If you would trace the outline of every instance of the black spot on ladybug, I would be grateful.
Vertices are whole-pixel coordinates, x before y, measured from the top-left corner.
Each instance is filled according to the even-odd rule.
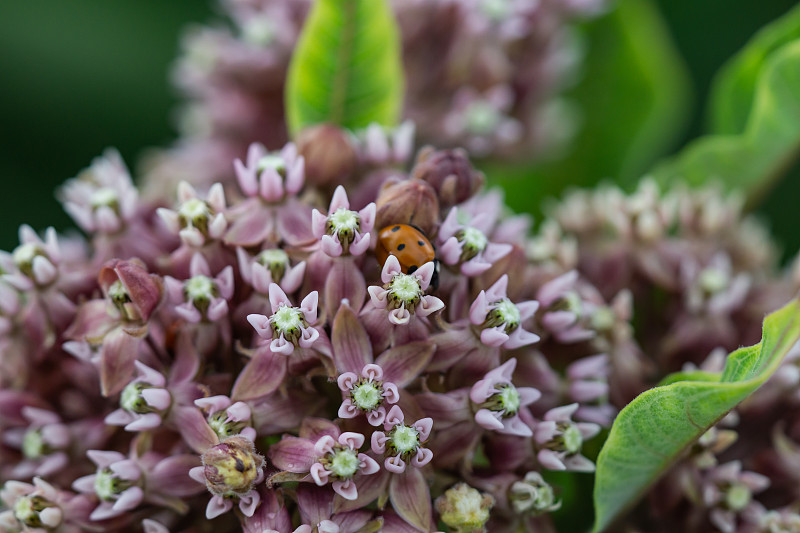
[[[414,265],[412,265],[408,267],[408,274],[411,274],[415,272],[418,268],[418,266]]]
[[[426,244],[422,241],[417,241],[417,244],[422,247],[423,246]]]
[[[399,231],[401,229],[400,226],[396,226],[391,229],[392,233],[393,232]]]
[[[405,248],[405,244],[400,244],[397,246],[397,250],[399,251],[401,251]]]

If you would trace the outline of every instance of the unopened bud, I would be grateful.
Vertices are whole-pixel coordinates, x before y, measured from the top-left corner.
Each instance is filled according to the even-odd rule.
[[[234,436],[228,438],[205,452],[202,457],[207,488],[214,494],[223,495],[244,495],[252,489],[264,464],[264,458],[256,452],[253,442],[243,436]]]
[[[440,206],[445,209],[465,201],[474,195],[483,185],[485,180],[484,175],[473,167],[466,152],[462,149],[444,150],[435,150],[431,147],[425,147],[419,153],[416,164],[411,175],[416,179],[422,180],[431,185],[438,195]]]
[[[495,504],[492,496],[484,494],[464,483],[459,483],[449,489],[435,501],[435,506],[440,515],[442,521],[450,528],[453,533],[483,533],[487,531],[485,526],[489,519],[491,507]]]
[[[357,162],[357,154],[351,142],[347,132],[331,124],[322,124],[313,126],[302,131],[297,140],[298,153],[305,158],[305,172],[306,180],[317,185],[341,183],[354,172]]]
[[[420,180],[413,179],[388,184],[381,189],[377,201],[376,228],[383,228],[392,224],[407,224],[415,226],[429,235],[439,223],[439,203],[437,199],[436,192],[428,183]]]

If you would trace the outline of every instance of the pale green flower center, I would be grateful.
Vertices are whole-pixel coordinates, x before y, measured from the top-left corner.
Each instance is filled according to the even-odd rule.
[[[746,485],[739,483],[734,483],[727,489],[725,496],[725,503],[728,508],[733,511],[740,511],[746,507],[750,503],[752,494],[750,490]]]
[[[462,234],[460,240],[464,243],[464,247],[468,247],[476,252],[480,252],[484,250],[488,244],[488,240],[482,231],[472,227],[467,227],[462,230]]]
[[[285,267],[288,263],[289,259],[285,251],[275,248],[277,249],[267,249],[262,251],[257,257],[257,261],[262,265],[269,268],[277,266]]]
[[[419,445],[419,434],[417,430],[412,427],[403,425],[399,425],[394,428],[391,438],[392,445],[396,450],[402,454],[408,453],[414,451]]]
[[[598,331],[607,331],[611,330],[615,322],[615,316],[613,311],[607,307],[600,307],[593,312],[591,316],[591,324],[592,328]]]
[[[96,473],[94,486],[95,492],[100,499],[106,501],[114,501],[118,495],[128,489],[132,484],[128,481],[122,479],[112,472],[110,468],[106,467]]]
[[[45,254],[37,244],[31,243],[26,243],[17,247],[13,252],[13,259],[18,268],[24,273],[30,275],[32,268],[32,262],[36,256],[45,256]]]
[[[366,411],[370,411],[379,405],[382,398],[382,392],[374,383],[366,382],[353,388],[351,393],[353,403],[360,409]]]
[[[291,333],[302,327],[302,311],[296,308],[283,305],[272,316],[272,323],[277,331],[285,333]]]
[[[262,171],[268,168],[272,168],[280,173],[284,173],[286,169],[286,162],[280,154],[277,153],[273,154],[268,154],[264,156],[259,160],[258,165],[258,170]]]
[[[327,217],[333,233],[348,232],[355,232],[359,227],[359,217],[357,212],[341,207]]]
[[[500,116],[496,109],[491,106],[488,102],[482,101],[477,101],[469,105],[465,111],[466,125],[468,131],[478,135],[488,135],[494,132],[500,121]]]
[[[187,224],[191,223],[195,225],[208,219],[212,213],[210,207],[205,201],[196,198],[192,198],[182,203],[178,212],[180,216]]]
[[[727,287],[729,280],[728,274],[716,268],[707,268],[700,273],[699,280],[700,287],[706,292],[710,294],[715,294],[720,292]]]
[[[511,415],[516,414],[520,406],[520,398],[519,393],[515,387],[509,384],[501,389],[499,396],[499,400],[505,412],[506,413]]]
[[[516,305],[508,299],[506,298],[493,303],[493,308],[489,313],[489,327],[495,327],[501,325],[505,325],[505,331],[509,333],[516,329],[519,325],[521,320],[521,315]]]
[[[209,425],[220,438],[222,440],[228,437],[239,434],[247,425],[245,421],[236,422],[227,420],[229,417],[225,409],[213,414],[208,420]]]
[[[344,448],[334,452],[329,464],[329,470],[338,477],[344,479],[352,477],[358,471],[359,461],[356,452],[348,448]]]
[[[131,301],[129,294],[120,280],[118,280],[112,283],[108,290],[108,297],[116,304],[123,304]]]
[[[127,411],[139,414],[144,414],[157,411],[150,406],[142,395],[142,391],[147,389],[154,388],[151,384],[143,382],[132,382],[125,387],[121,393],[120,402],[121,407]]]
[[[188,299],[194,302],[197,301],[206,301],[211,300],[214,296],[216,288],[213,280],[205,275],[199,275],[191,278],[184,283],[184,291]]]
[[[563,430],[562,437],[564,450],[569,454],[574,454],[580,452],[583,442],[583,438],[578,427],[574,424],[570,424]]]
[[[18,499],[14,506],[14,516],[19,522],[30,528],[41,528],[52,529],[43,524],[39,513],[47,508],[55,507],[55,504],[40,496],[23,496]]]
[[[119,200],[117,193],[114,189],[104,187],[96,190],[90,195],[90,205],[95,209],[103,206],[114,207],[118,206]]]
[[[46,454],[47,450],[47,446],[43,438],[41,431],[37,429],[26,431],[23,438],[22,451],[25,457],[29,459],[36,459]]]
[[[414,302],[420,296],[421,288],[417,278],[411,275],[401,273],[394,276],[391,283],[390,290],[391,294],[398,300],[408,303]]]

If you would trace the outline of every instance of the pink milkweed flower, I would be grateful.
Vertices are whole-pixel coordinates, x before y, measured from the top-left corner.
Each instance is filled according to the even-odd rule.
[[[433,459],[433,451],[423,446],[430,435],[433,423],[432,418],[423,418],[410,425],[404,424],[404,414],[398,405],[394,405],[390,410],[384,422],[384,431],[373,432],[371,439],[371,446],[373,453],[385,455],[384,465],[387,471],[397,474],[403,474],[409,462],[416,467],[423,467]]]
[[[355,500],[358,496],[356,484],[353,478],[356,474],[369,475],[376,473],[380,468],[377,462],[366,454],[358,452],[366,440],[363,434],[351,432],[343,432],[335,439],[330,435],[323,435],[314,445],[314,451],[318,459],[311,465],[310,474],[312,478],[318,486],[323,486],[330,480],[333,490],[347,500]]]
[[[268,153],[263,145],[254,143],[249,146],[246,159],[246,164],[239,159],[234,160],[234,167],[238,184],[247,197],[257,196],[270,203],[278,202],[288,195],[294,196],[302,189],[305,178],[305,165],[304,158],[298,154],[296,146],[292,143],[288,143],[279,153]]]
[[[251,410],[249,405],[243,401],[233,402],[229,397],[222,395],[196,399],[193,403],[206,412],[208,425],[214,430],[220,440],[238,434],[252,441],[256,439],[256,432],[252,425]]]
[[[337,383],[343,394],[344,398],[338,412],[339,418],[353,418],[362,413],[366,414],[368,422],[373,426],[379,426],[386,418],[386,404],[396,404],[399,400],[399,392],[396,385],[388,381],[382,381],[384,374],[383,369],[375,364],[366,364],[361,371],[361,377],[352,372],[344,372],[337,378]]]
[[[222,269],[216,277],[212,278],[208,263],[202,254],[195,253],[191,259],[190,268],[190,279],[180,281],[169,276],[165,277],[166,290],[170,300],[175,305],[173,309],[182,318],[191,323],[197,323],[203,321],[216,322],[228,314],[228,301],[233,297],[233,267],[229,265]]]
[[[136,360],[137,377],[123,389],[120,399],[120,408],[106,416],[105,422],[110,425],[125,426],[126,431],[143,431],[157,428],[161,425],[172,403],[172,396],[167,387],[167,381],[164,375]]]
[[[288,355],[292,354],[296,346],[310,348],[319,337],[319,331],[312,326],[317,320],[318,291],[314,291],[308,294],[302,301],[300,307],[294,307],[284,292],[276,283],[272,283],[269,288],[269,298],[273,313],[268,317],[261,314],[251,314],[247,316],[247,320],[254,328],[260,337],[270,341],[270,348],[273,352]]]
[[[517,361],[512,358],[499,367],[487,373],[484,378],[473,385],[470,391],[470,399],[478,408],[474,418],[477,424],[486,429],[517,436],[529,437],[533,435],[532,431],[520,418],[520,410],[539,399],[542,395],[537,389],[530,387],[515,387],[512,383],[512,377]]]
[[[514,99],[513,90],[508,85],[497,85],[482,93],[471,87],[463,87],[453,97],[451,110],[444,118],[444,132],[458,144],[463,144],[474,156],[483,156],[497,149],[507,148],[520,140],[524,132],[521,123],[509,115]]]
[[[134,372],[134,362],[138,358],[143,339],[148,333],[148,321],[161,302],[164,294],[163,282],[159,276],[149,273],[139,262],[114,259],[105,264],[97,277],[105,298],[86,301],[79,307],[76,319],[63,335],[68,339],[62,346],[66,351],[97,366],[100,372],[102,393],[107,396],[120,391],[130,380]]]
[[[592,316],[599,307],[590,301],[581,294],[578,271],[572,270],[547,282],[539,289],[536,296],[542,308],[541,324],[561,342],[566,343],[581,342],[595,337],[596,333],[592,326]]]
[[[225,194],[221,183],[216,183],[211,186],[205,199],[201,198],[193,187],[187,181],[181,181],[177,187],[178,205],[176,209],[159,208],[157,212],[169,230],[173,233],[179,235],[183,243],[191,248],[199,248],[212,241],[221,239],[228,227],[228,223],[225,217],[226,205]]]
[[[239,509],[247,517],[253,516],[262,499],[256,487],[264,480],[264,458],[256,452],[253,441],[242,435],[236,435],[227,438],[205,451],[202,456],[203,466],[194,467],[189,472],[189,476],[194,480],[205,485],[212,495],[206,509],[206,518],[211,519],[231,510],[236,501]]]
[[[763,475],[749,471],[742,471],[740,461],[733,461],[715,467],[711,469],[701,489],[702,500],[706,507],[710,509],[709,517],[712,523],[724,533],[733,533],[737,531],[736,524],[737,515],[743,516],[756,514],[761,505],[753,499],[753,495],[767,489],[770,485],[770,479]]]
[[[407,325],[413,315],[424,317],[443,308],[444,304],[439,298],[424,294],[430,284],[435,268],[433,261],[426,263],[412,273],[408,274],[403,273],[399,262],[395,256],[389,255],[383,267],[381,274],[381,279],[383,286],[370,286],[368,289],[373,307],[387,310],[389,321],[396,325]]]
[[[541,337],[523,329],[521,325],[524,321],[532,317],[538,308],[539,302],[532,300],[514,304],[506,296],[509,275],[505,274],[488,289],[480,292],[470,308],[469,317],[472,324],[480,328],[480,341],[487,346],[503,347],[509,349],[517,348],[538,342]]]
[[[566,375],[568,383],[568,396],[571,400],[580,404],[575,414],[579,420],[597,423],[603,426],[610,426],[617,409],[608,404],[610,366],[608,354],[599,354],[578,359],[567,367]]]
[[[488,233],[492,228],[494,221],[490,213],[482,213],[472,218],[469,225],[461,224],[457,207],[453,207],[441,225],[437,238],[440,244],[439,252],[442,262],[448,265],[458,265],[462,274],[469,277],[479,276],[491,268],[494,263],[512,251],[512,245],[504,243],[494,243],[489,241]]]
[[[350,204],[344,187],[339,185],[336,189],[332,198],[327,217],[314,208],[312,212],[312,227],[315,237],[321,240],[321,248],[328,255],[332,257],[338,257],[345,253],[355,256],[363,254],[370,246],[371,242],[370,232],[373,228],[376,212],[376,206],[374,202],[369,204],[358,212],[350,210]]]
[[[584,441],[596,435],[601,429],[598,424],[591,423],[573,422],[571,418],[578,408],[578,403],[559,407],[549,410],[544,416],[544,420],[536,424],[534,428],[534,439],[539,446],[537,457],[540,463],[546,468],[553,470],[562,470],[582,472],[592,472],[596,469],[594,463],[580,454]]]
[[[76,177],[67,181],[56,194],[64,209],[83,230],[90,234],[96,258],[99,262],[116,257],[137,257],[149,263],[164,251],[165,242],[161,235],[155,234],[150,227],[152,208],[139,203],[139,194],[122,159],[115,149],[107,149],[102,156],[94,159],[90,167],[84,170]]]
[[[134,509],[144,502],[159,505],[170,505],[170,501],[181,499],[197,494],[200,490],[189,477],[190,470],[198,461],[195,455],[171,455],[165,457],[152,451],[140,456],[133,454],[128,457],[116,451],[89,450],[87,454],[89,458],[97,467],[96,473],[79,478],[73,482],[73,488],[84,494],[95,494],[101,502],[91,513],[90,520],[97,521],[114,518]]]
[[[285,293],[291,294],[299,288],[303,281],[306,269],[306,262],[302,261],[292,266],[288,254],[280,248],[265,248],[252,258],[243,248],[237,248],[236,252],[242,278],[248,283],[259,293],[265,295],[269,293],[269,286],[273,283],[277,283]]]
[[[69,429],[56,413],[43,409],[31,406],[26,406],[21,409],[21,414],[30,423],[26,428],[9,428],[2,433],[2,439],[6,444],[21,450],[25,459],[16,464],[11,472],[14,477],[27,478],[32,475],[41,476],[49,476],[61,470],[68,464],[69,458],[68,453],[70,444],[72,440]]]
[[[77,533],[85,530],[87,517],[91,508],[91,502],[87,497],[60,490],[38,477],[34,477],[33,484],[12,480],[5,483],[0,490],[0,501],[7,510],[0,512],[0,531],[12,532],[17,531],[35,532],[56,531],[67,533]]]
[[[411,156],[414,146],[415,127],[413,121],[407,121],[389,132],[377,123],[371,123],[360,135],[360,158],[365,162],[379,166],[399,164],[405,164]]]
[[[255,143],[249,146],[245,165],[239,158],[234,163],[237,180],[241,189],[249,199],[239,203],[230,213],[233,221],[225,239],[228,244],[249,247],[258,245],[266,241],[276,244],[282,240],[294,246],[309,244],[314,238],[311,228],[311,208],[307,204],[299,202],[295,197],[304,185],[304,158],[298,154],[296,146],[292,143],[287,144],[279,153],[268,153],[262,145]]]

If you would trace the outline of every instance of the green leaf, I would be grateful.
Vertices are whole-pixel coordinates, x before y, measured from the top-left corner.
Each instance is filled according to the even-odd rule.
[[[656,480],[676,462],[687,448],[733,408],[752,393],[772,375],[788,351],[800,337],[800,300],[795,299],[781,309],[767,316],[764,321],[762,339],[757,345],[740,349],[729,355],[722,376],[717,381],[682,381],[649,390],[641,394],[622,410],[612,426],[609,436],[598,458],[594,492],[595,512],[595,533],[605,530],[622,512],[634,504]]]
[[[753,103],[757,85],[766,65],[776,51],[793,40],[800,39],[800,4],[781,17],[763,28],[746,44],[744,48],[729,60],[716,75],[712,88],[709,106],[711,118],[711,132],[718,134],[735,134],[744,131]]]
[[[397,27],[386,0],[317,0],[309,14],[290,65],[286,89],[287,115],[290,132],[294,135],[306,126],[324,122],[330,122],[349,129],[362,128],[373,122],[388,126],[396,125],[401,111],[404,86],[400,47]]]
[[[632,184],[659,159],[672,149],[685,124],[689,107],[689,85],[687,71],[664,22],[654,3],[648,0],[620,0],[609,13],[586,24],[581,30],[586,51],[580,83],[564,97],[578,113],[580,129],[566,152],[558,158],[533,165],[529,162],[513,165],[494,163],[481,165],[489,179],[506,189],[508,201],[515,210],[532,212],[538,208],[542,199],[559,193],[568,186],[590,186],[609,178],[621,183]]]
[[[744,129],[739,135],[711,135],[702,137],[692,142],[676,156],[658,165],[653,173],[661,182],[683,181],[696,186],[710,181],[719,181],[731,189],[741,189],[748,193],[751,203],[765,193],[769,187],[791,164],[800,152],[800,40],[795,40],[781,47],[770,55],[757,81],[748,119]]]

